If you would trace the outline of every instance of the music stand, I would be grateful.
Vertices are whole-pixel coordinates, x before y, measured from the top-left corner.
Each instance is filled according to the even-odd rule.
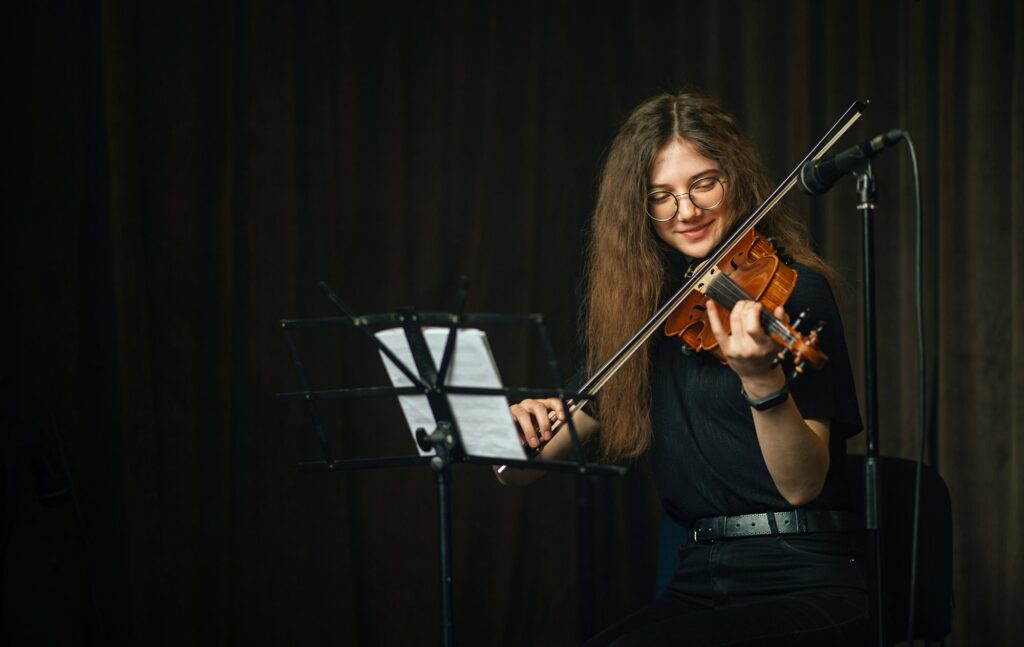
[[[439,547],[442,645],[449,647],[453,644],[454,623],[452,605],[452,563],[450,517],[451,465],[456,462],[489,465],[505,465],[552,471],[570,471],[585,475],[624,475],[626,467],[588,463],[571,417],[566,421],[576,461],[542,461],[469,455],[464,449],[459,431],[447,395],[512,396],[518,399],[530,397],[550,397],[553,390],[568,412],[567,398],[591,397],[586,393],[567,391],[564,387],[549,336],[541,314],[511,315],[463,313],[469,283],[464,277],[459,283],[456,312],[451,313],[419,312],[411,308],[401,308],[392,313],[357,316],[323,281],[318,286],[345,316],[297,320],[281,320],[281,325],[302,390],[276,394],[277,401],[304,401],[323,456],[322,460],[299,462],[300,469],[309,472],[416,466],[428,466],[434,471],[437,485],[439,522]],[[416,441],[424,451],[434,450],[434,456],[392,456],[362,459],[336,459],[316,405],[318,399],[361,398],[402,395],[425,395],[436,423],[434,430],[416,429]],[[537,328],[556,389],[459,387],[446,384],[458,328],[463,324],[529,326]],[[412,387],[381,386],[312,390],[291,332],[297,329],[354,326],[410,380]],[[385,326],[401,326],[414,360],[415,370],[404,363],[370,331]],[[439,368],[435,366],[421,327],[426,325],[448,327],[448,336]]]

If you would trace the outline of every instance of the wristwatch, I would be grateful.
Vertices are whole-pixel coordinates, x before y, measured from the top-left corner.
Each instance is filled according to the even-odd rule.
[[[741,394],[750,406],[757,411],[766,411],[781,404],[787,400],[789,396],[789,382],[787,381],[780,390],[761,398],[754,399],[747,395],[745,391],[741,388]]]

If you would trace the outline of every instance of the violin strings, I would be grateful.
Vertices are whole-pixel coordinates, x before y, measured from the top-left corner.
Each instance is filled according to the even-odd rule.
[[[710,283],[707,291],[709,295],[718,300],[727,308],[732,309],[739,300],[749,300],[753,298],[748,294],[726,274],[720,273]],[[762,310],[760,319],[763,326],[781,337],[788,343],[794,343],[796,338],[786,325],[771,313]]]

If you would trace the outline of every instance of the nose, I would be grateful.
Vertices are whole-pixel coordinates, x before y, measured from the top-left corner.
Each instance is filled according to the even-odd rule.
[[[678,220],[685,221],[694,217],[697,213],[698,209],[689,198],[690,197],[684,195],[684,197],[677,199],[677,212],[676,217]]]

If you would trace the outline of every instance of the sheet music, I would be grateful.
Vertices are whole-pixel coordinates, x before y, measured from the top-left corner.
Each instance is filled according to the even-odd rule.
[[[500,395],[452,395],[447,396],[451,411],[460,432],[464,448],[469,455],[513,459],[526,459],[519,436],[511,417],[507,399]],[[462,386],[488,388],[501,388],[502,384],[484,332],[477,329],[458,329],[455,345],[445,384],[451,386]],[[415,442],[415,430],[420,427],[431,433],[437,424],[425,395],[399,396],[399,401]],[[400,327],[374,333],[413,373],[418,373],[406,336]],[[440,367],[449,329],[444,327],[424,327],[423,333],[436,368]],[[412,386],[411,381],[381,352],[382,359],[391,382],[395,387]],[[424,451],[416,444],[421,455],[433,455],[433,451]]]

